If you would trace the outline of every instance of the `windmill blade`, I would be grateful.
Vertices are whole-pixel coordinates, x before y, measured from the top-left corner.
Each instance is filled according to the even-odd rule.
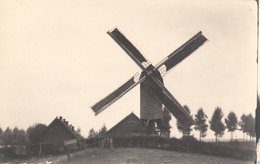
[[[129,91],[133,88],[138,84],[145,80],[146,76],[144,76],[140,78],[140,73],[138,73],[136,74],[126,82],[113,92],[95,104],[91,107],[93,111],[94,111],[96,115],[103,111],[105,109]]]
[[[145,70],[151,63],[141,54],[139,50],[137,50],[135,46],[116,28],[115,28],[112,30],[107,32],[116,42],[134,61],[142,70]]]
[[[165,105],[169,112],[171,112],[184,128],[190,125],[194,124],[194,122],[192,118],[189,114],[180,104],[171,94],[157,78],[153,76],[150,76],[149,79],[151,79],[152,86],[151,84],[148,89],[149,89],[154,96]]]
[[[155,66],[155,68],[159,70],[162,76],[163,76],[169,72],[172,68],[183,60],[196,50],[202,45],[203,45],[207,38],[202,35],[202,32],[199,32],[189,40],[176,50],[169,55]]]

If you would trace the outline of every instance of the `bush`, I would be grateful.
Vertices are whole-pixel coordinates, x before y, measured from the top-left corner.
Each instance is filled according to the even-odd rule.
[[[115,148],[124,147],[136,147],[149,148],[166,150],[182,152],[195,153],[208,155],[219,156],[223,157],[239,159],[244,160],[253,160],[255,156],[255,149],[249,149],[244,147],[244,143],[208,143],[199,141],[192,136],[185,136],[180,139],[172,138],[165,138],[158,136],[118,136],[113,138],[113,145]],[[90,138],[86,140],[87,145],[92,146],[94,142],[94,138]],[[95,138],[96,145],[104,138]]]
[[[234,147],[231,145],[225,144],[227,145],[219,145],[215,143],[201,143],[200,146],[203,147],[203,151],[202,152],[203,154],[219,156],[223,157],[239,159],[244,160],[251,160],[251,161],[255,159],[255,151],[251,149],[245,149],[241,147],[240,148],[236,147]]]
[[[10,160],[18,159],[22,160],[21,159],[23,160],[28,159],[28,156],[18,155],[17,156],[14,152],[14,147],[1,147],[0,150],[0,163],[6,163],[10,162]]]
[[[251,150],[247,149],[243,149],[243,147],[235,147],[231,145],[227,144],[213,143],[208,143],[199,141],[192,136],[186,136],[180,139],[172,138],[164,138],[157,136],[132,136],[124,137],[120,136],[122,137],[113,137],[113,143],[115,148],[120,147],[132,147],[153,148],[174,151],[193,153],[203,154],[210,155],[225,157],[238,159],[245,160],[253,160],[255,156],[255,151],[251,149]]]
[[[91,137],[86,139],[85,140],[86,145],[87,143],[87,147],[89,147],[98,146],[99,142],[101,142],[103,138],[101,137]]]
[[[131,136],[127,137],[113,137],[113,141],[114,147],[137,147],[152,148],[156,148],[161,147],[158,145],[164,145],[162,144],[166,143],[164,138],[157,136]]]

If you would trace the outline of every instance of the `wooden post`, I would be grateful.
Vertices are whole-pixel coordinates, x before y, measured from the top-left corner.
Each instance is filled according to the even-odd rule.
[[[101,142],[102,144],[102,149],[104,149],[105,143],[104,139],[103,138]]]
[[[67,148],[67,152],[68,160],[69,162],[71,160],[70,155],[70,150],[71,149]]]
[[[44,155],[43,153],[42,158],[43,164],[44,162]]]
[[[113,150],[114,149],[113,144],[113,138],[110,138],[110,149]]]
[[[95,154],[95,136],[94,138],[94,156]]]
[[[39,159],[41,157],[42,151],[42,143],[40,143],[39,147],[40,145],[39,152]]]

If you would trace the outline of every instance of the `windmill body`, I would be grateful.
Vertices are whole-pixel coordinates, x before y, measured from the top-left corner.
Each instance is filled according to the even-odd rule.
[[[183,60],[202,45],[207,39],[203,36],[201,32],[198,33],[179,48],[173,52],[156,65],[154,66],[147,60],[121,32],[116,28],[108,32],[108,33],[129,56],[141,69],[142,73],[137,73],[126,82],[113,92],[95,104],[91,108],[97,115],[137,85],[140,84],[140,117],[143,121],[143,125],[150,127],[151,131],[154,131],[155,124],[165,131],[169,131],[161,124],[162,120],[162,111],[163,105],[175,118],[179,121],[182,126],[187,126],[192,125],[194,121],[189,114],[178,102],[164,86],[162,77],[168,73],[172,68]]]
[[[160,100],[157,99],[149,89],[149,87],[150,89],[153,85],[150,78],[146,78],[140,85],[140,119],[143,120],[153,120],[162,119],[162,108],[163,106]],[[157,70],[157,76],[161,83],[163,84],[163,80],[159,72]]]

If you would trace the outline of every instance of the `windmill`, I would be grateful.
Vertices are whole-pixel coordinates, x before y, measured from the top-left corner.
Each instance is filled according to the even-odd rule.
[[[95,104],[91,107],[94,112],[97,115],[133,88],[140,83],[140,118],[143,122],[142,126],[147,125],[150,130],[153,131],[155,130],[155,122],[157,125],[162,131],[168,131],[162,123],[162,116],[163,106],[178,120],[180,124],[184,127],[192,125],[194,121],[189,114],[171,94],[164,86],[162,77],[168,73],[172,68],[183,60],[202,45],[207,39],[202,35],[202,31],[198,33],[176,50],[169,55],[156,65],[154,66],[149,62],[123,34],[116,28],[115,28],[107,32],[114,40],[132,59],[141,69],[143,71],[141,73],[137,73],[126,82],[113,92]]]

